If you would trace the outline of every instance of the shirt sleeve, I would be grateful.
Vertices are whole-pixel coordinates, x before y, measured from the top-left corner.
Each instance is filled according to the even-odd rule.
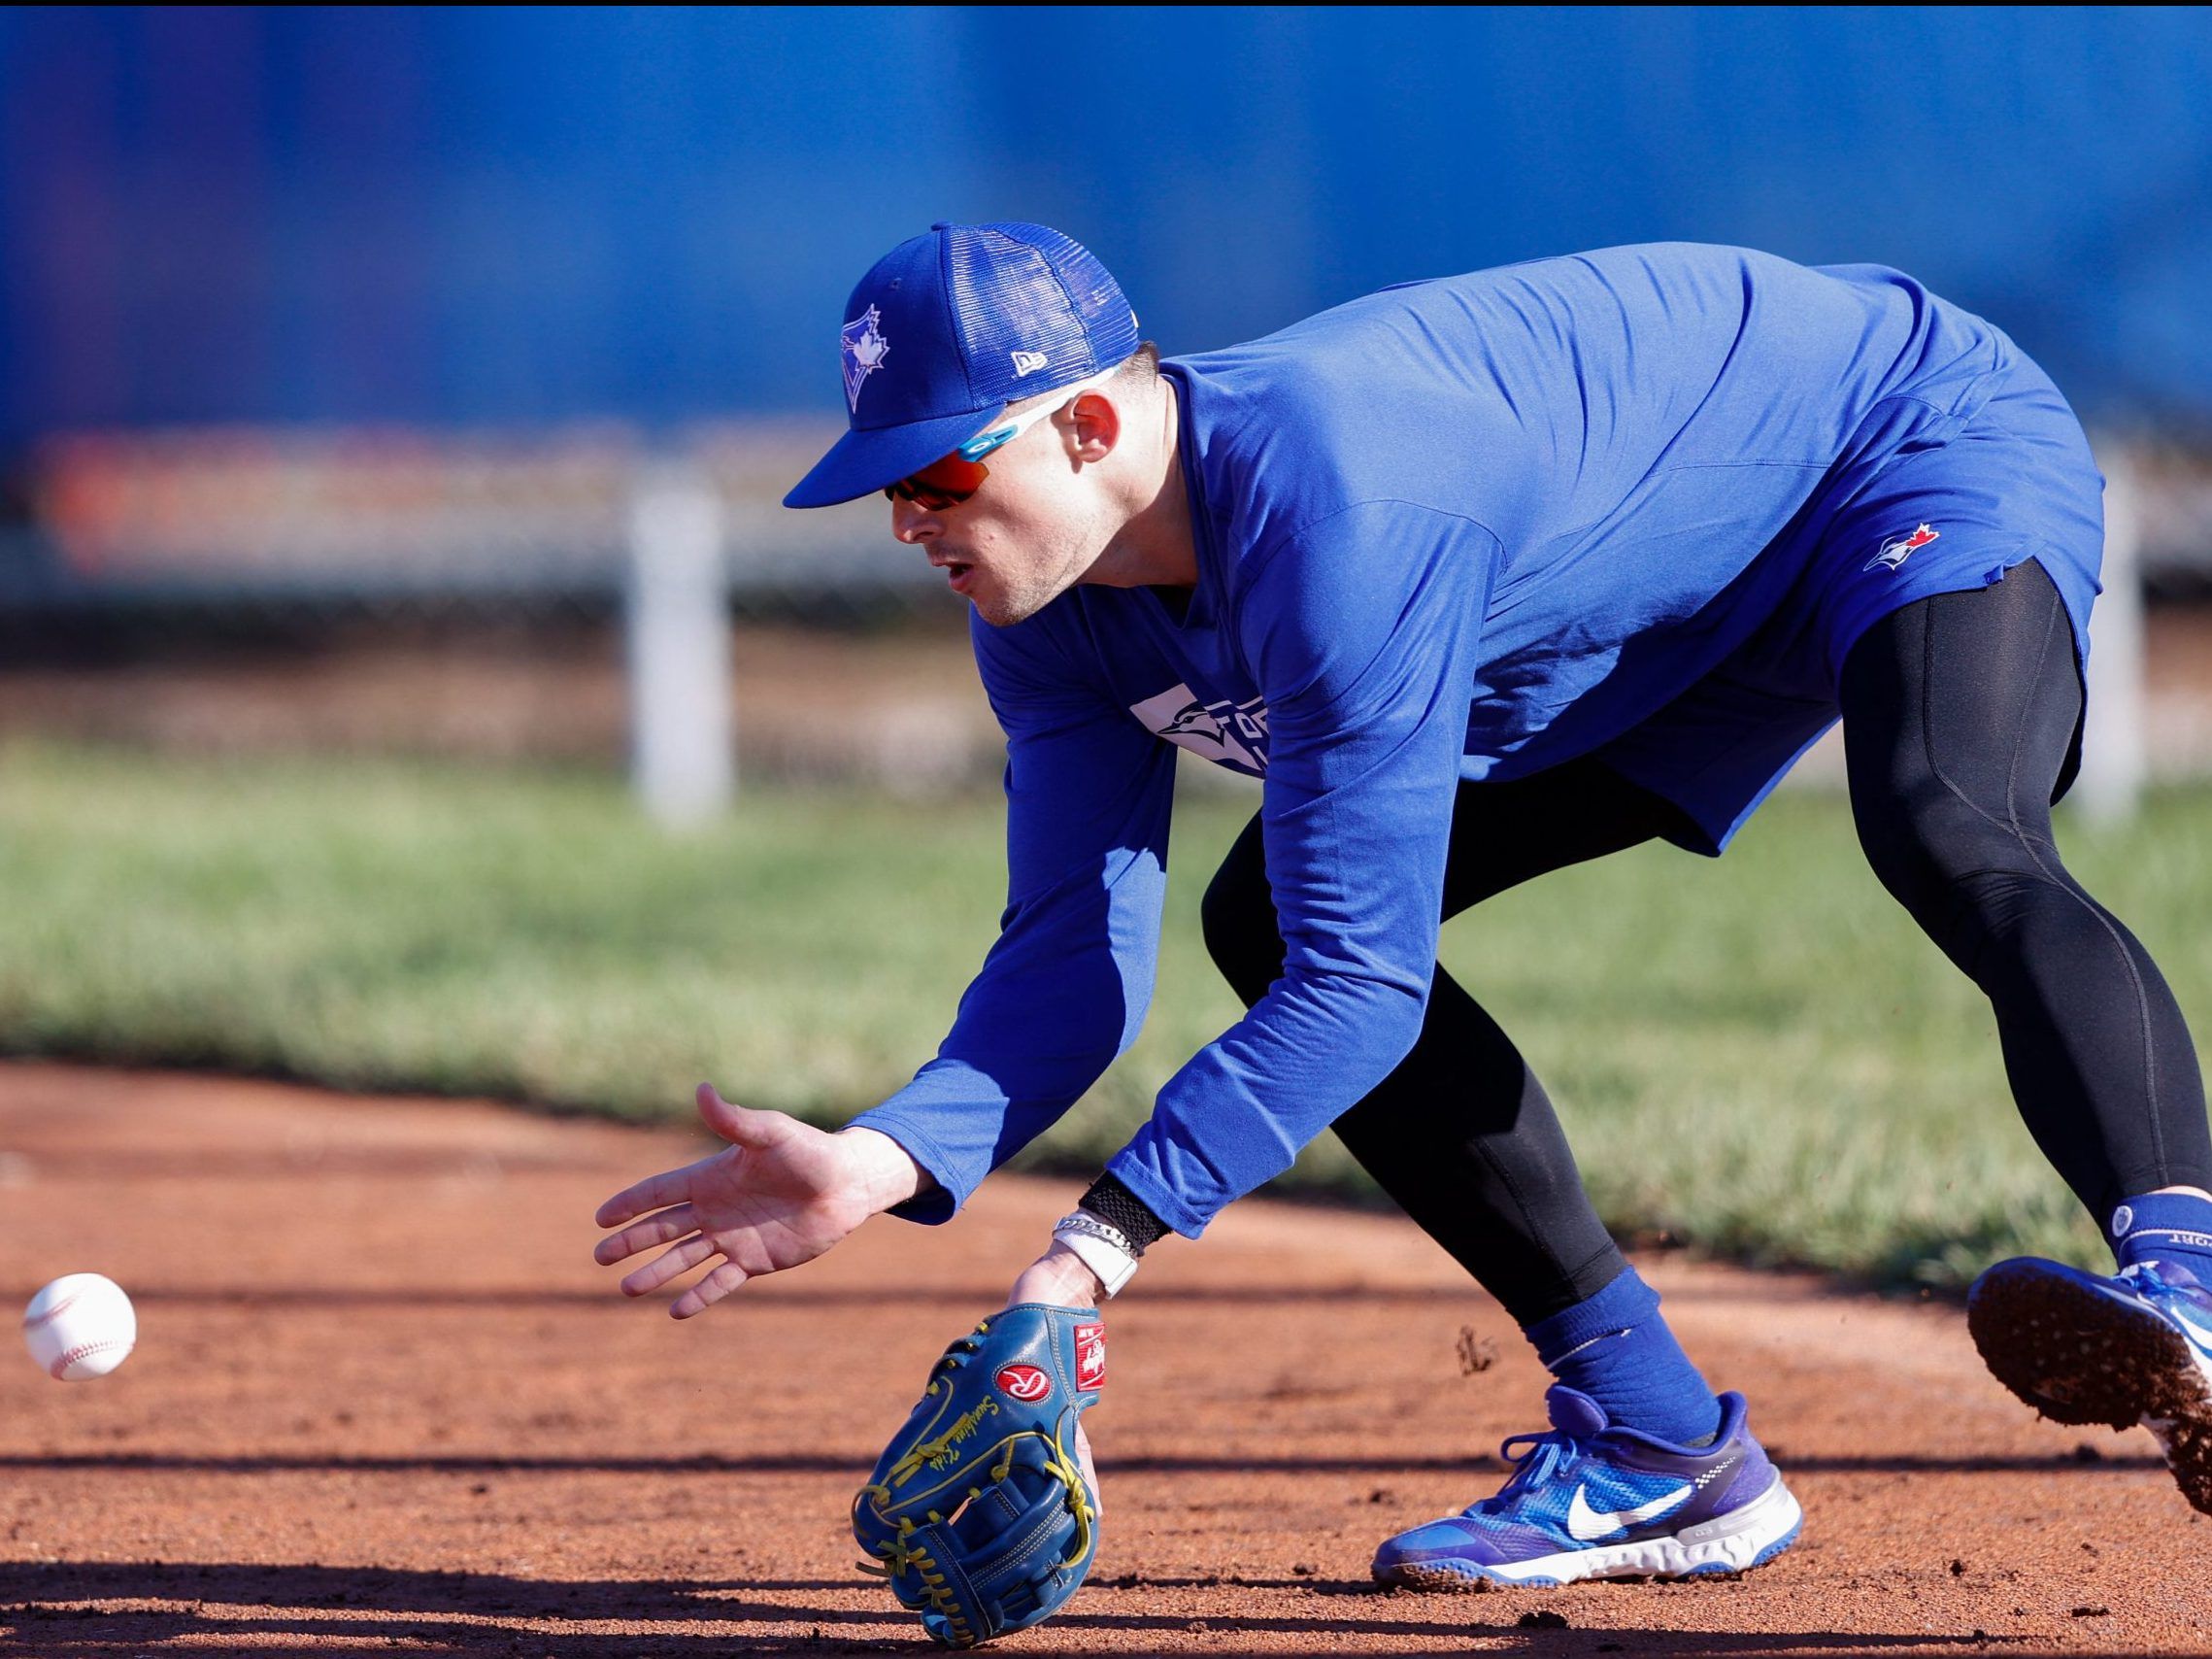
[[[1266,702],[1270,744],[1262,805],[1263,850],[1287,961],[1281,977],[1245,1018],[1201,1051],[1162,1088],[1152,1116],[1108,1168],[1169,1226],[1193,1238],[1223,1205],[1288,1168],[1303,1145],[1388,1076],[1416,1041],[1433,976],[1447,850],[1476,668],[1475,646],[1499,546],[1489,530],[1472,522],[1401,502],[1377,502],[1352,507],[1292,537],[1249,577],[1236,610],[1237,634]]]
[[[989,1173],[1058,1119],[1137,1035],[1149,1003],[1156,956],[1173,784],[1173,750],[1143,728],[1076,664],[1063,618],[1040,618],[1003,629],[972,624],[979,669],[1008,744],[1005,779],[1009,888],[999,934],[959,1004],[954,1027],[937,1054],[905,1088],[853,1121],[894,1138],[939,1184],[893,1212],[931,1224],[949,1219]]]

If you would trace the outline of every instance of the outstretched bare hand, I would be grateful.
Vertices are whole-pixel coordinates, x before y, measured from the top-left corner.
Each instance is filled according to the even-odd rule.
[[[623,1294],[642,1297],[717,1255],[724,1259],[675,1301],[670,1313],[679,1320],[698,1314],[753,1277],[797,1267],[828,1250],[879,1210],[912,1196],[922,1177],[911,1159],[887,1137],[863,1129],[828,1134],[781,1112],[745,1108],[722,1100],[711,1085],[701,1084],[696,1097],[701,1119],[730,1145],[696,1163],[646,1178],[609,1199],[596,1212],[597,1225],[623,1229],[597,1243],[594,1259],[608,1267],[663,1244],[671,1246],[620,1280]]]

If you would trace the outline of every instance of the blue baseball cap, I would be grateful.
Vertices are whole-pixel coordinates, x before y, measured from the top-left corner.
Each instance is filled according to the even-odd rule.
[[[1091,254],[1062,233],[1035,223],[1006,222],[967,225],[940,222],[887,254],[860,281],[847,305],[838,342],[851,429],[783,499],[787,508],[821,507],[864,496],[930,465],[998,419],[1012,403],[1093,377],[1127,359],[1141,345],[1136,319],[1115,279]]]

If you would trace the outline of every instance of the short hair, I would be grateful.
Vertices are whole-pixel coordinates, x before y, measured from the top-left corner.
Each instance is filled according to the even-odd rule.
[[[1149,388],[1158,380],[1159,349],[1149,340],[1142,343],[1137,351],[1115,367],[1105,386],[1132,393],[1140,387]],[[1062,389],[1043,392],[1008,405],[1009,409],[1031,406],[1038,401],[1050,398],[1067,399],[1066,389]]]
[[[1116,380],[1139,380],[1150,382],[1157,377],[1160,353],[1156,343],[1146,340],[1140,344],[1136,352],[1119,365],[1116,371]]]

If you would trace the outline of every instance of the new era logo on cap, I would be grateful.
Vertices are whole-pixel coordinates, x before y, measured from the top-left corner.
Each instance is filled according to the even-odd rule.
[[[1081,245],[1044,225],[1010,221],[972,225],[941,222],[891,251],[860,281],[842,314],[838,344],[850,430],[784,499],[793,507],[821,506],[863,496],[927,466],[999,420],[1013,402],[1087,380],[1125,361],[1142,344],[1135,318],[1113,276]]]

